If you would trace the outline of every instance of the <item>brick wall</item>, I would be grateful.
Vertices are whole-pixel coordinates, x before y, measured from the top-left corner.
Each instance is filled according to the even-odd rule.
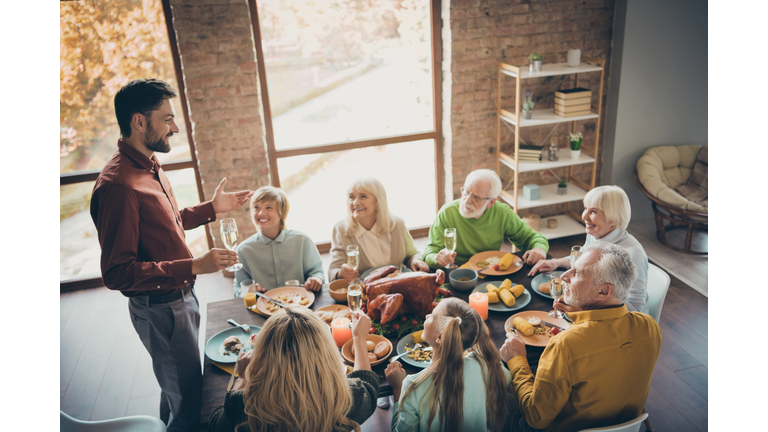
[[[226,191],[254,189],[271,183],[267,154],[254,41],[251,28],[249,9],[246,0],[171,0],[174,27],[176,31],[199,167],[206,199],[211,199],[217,186],[223,177],[227,177]],[[256,232],[249,218],[247,205],[218,218],[232,217],[236,219],[242,239]],[[219,234],[219,224],[215,222],[209,225],[216,247],[223,247]]]
[[[443,129],[446,134],[445,177],[447,201],[457,196],[468,172],[481,168],[496,169],[496,128],[497,62],[503,62],[520,66],[528,66],[528,53],[539,52],[543,57],[543,63],[565,62],[568,48],[579,48],[582,55],[606,60],[601,128],[604,128],[613,24],[614,1],[607,0],[577,1],[572,0],[500,1],[464,0],[444,0],[442,5],[443,29]],[[535,93],[536,109],[553,107],[555,89],[573,87],[573,81],[571,77],[553,77],[523,81],[521,89],[529,88]],[[549,145],[549,138],[542,142],[552,130],[552,126],[522,129],[521,143]],[[584,134],[583,152],[590,155],[594,150],[595,121],[577,122],[577,130]],[[541,185],[556,183],[556,178],[548,171],[521,174],[518,186],[533,183]],[[502,106],[514,111],[514,79],[506,76],[502,81]],[[579,85],[593,89],[593,105],[597,104],[599,73],[582,74]],[[569,123],[564,123],[552,134],[567,157]],[[529,211],[547,217],[564,212],[565,205],[535,208]],[[502,123],[502,152],[514,146],[514,133]],[[574,167],[574,174],[583,181],[590,182],[591,164]],[[505,185],[512,180],[512,171],[502,165],[500,172]],[[567,168],[560,168],[554,173],[561,178],[567,174]],[[602,159],[602,136],[597,161]],[[597,169],[599,183],[600,162]]]

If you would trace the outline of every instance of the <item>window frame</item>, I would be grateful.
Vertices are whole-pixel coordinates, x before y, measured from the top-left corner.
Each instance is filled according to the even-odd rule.
[[[170,0],[161,0],[169,44],[173,61],[179,96],[184,118],[191,157],[185,160],[163,164],[163,171],[173,171],[192,168],[194,172],[200,203],[205,201],[201,177],[199,171],[192,126],[188,113],[188,104],[175,31],[173,23]],[[80,289],[104,286],[101,276],[96,278],[82,278],[60,281],[60,293],[72,291]],[[96,181],[102,170],[91,170],[72,173],[60,174],[60,186]],[[207,223],[205,227],[207,244],[209,249],[213,243],[210,228]],[[77,0],[64,0],[68,2]]]
[[[364,140],[360,140],[314,146],[292,148],[284,150],[276,150],[272,122],[271,108],[267,84],[267,78],[258,13],[257,0],[248,0],[257,57],[257,63],[264,117],[267,147],[272,186],[280,187],[279,174],[277,164],[278,159],[295,156],[326,153],[392,144],[402,144],[431,138],[434,142],[435,160],[435,172],[436,214],[444,203],[444,180],[443,141],[441,129],[442,121],[442,100],[441,96],[442,80],[441,8],[441,0],[430,0],[430,14],[431,38],[433,106],[433,127],[431,131]],[[408,228],[413,237],[422,237],[428,234],[430,226]],[[328,241],[315,244],[321,253],[328,252],[332,246]]]

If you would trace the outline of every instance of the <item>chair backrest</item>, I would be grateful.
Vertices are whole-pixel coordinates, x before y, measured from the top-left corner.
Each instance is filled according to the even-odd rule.
[[[153,417],[142,415],[99,421],[84,421],[73,418],[60,410],[60,432],[166,432],[166,426],[160,419]]]
[[[612,426],[602,427],[596,428],[584,429],[578,432],[638,432],[640,428],[640,424],[648,417],[648,413],[642,413],[639,417],[624,423],[618,425]]]
[[[650,263],[649,266],[646,286],[648,295],[649,313],[656,321],[658,324],[660,317],[662,308],[670,283],[670,278],[668,274],[658,267]]]

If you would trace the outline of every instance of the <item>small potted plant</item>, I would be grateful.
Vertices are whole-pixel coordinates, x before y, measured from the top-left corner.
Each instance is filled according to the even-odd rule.
[[[522,102],[523,102],[523,117],[526,119],[532,119],[532,114],[535,104],[533,100],[533,94],[530,89],[526,89],[525,93],[524,91]]]
[[[583,139],[582,132],[577,132],[575,133],[569,133],[569,138],[571,150],[571,155],[572,159],[579,159],[581,151],[580,149]]]
[[[567,193],[567,184],[565,179],[560,179],[558,185],[557,190],[557,194],[560,195],[566,195]]]
[[[530,60],[529,69],[530,72],[537,72],[541,71],[542,62],[542,58],[541,54],[537,53],[533,53],[528,56],[529,60]]]

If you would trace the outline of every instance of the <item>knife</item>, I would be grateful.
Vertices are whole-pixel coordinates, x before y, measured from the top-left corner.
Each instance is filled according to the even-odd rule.
[[[255,295],[265,298],[266,300],[275,304],[278,306],[285,308],[289,306],[270,297],[265,295],[265,294],[258,292],[254,292]]]
[[[556,328],[560,331],[565,331],[565,329],[563,328],[550,323],[543,320],[541,320],[541,324],[545,325],[552,328]]]

